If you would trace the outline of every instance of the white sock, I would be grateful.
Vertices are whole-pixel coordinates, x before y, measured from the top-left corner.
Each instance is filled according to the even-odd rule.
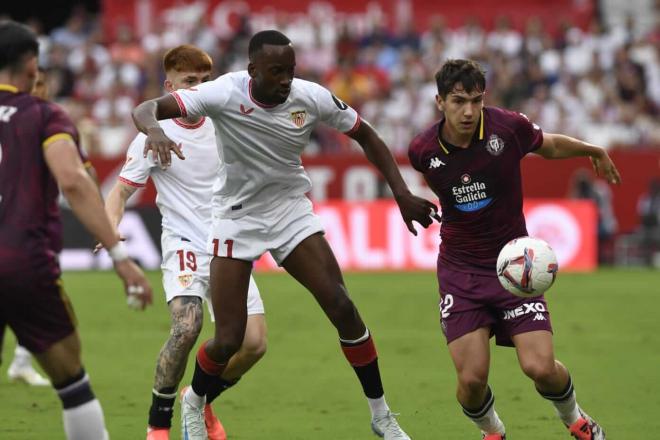
[[[389,411],[390,409],[383,395],[382,397],[375,399],[367,398],[371,413],[372,419],[377,413],[381,414]]]
[[[463,407],[463,412],[481,431],[487,434],[505,433],[505,427],[494,408],[494,396],[489,387],[485,401],[481,408],[474,411],[469,410]]]
[[[550,400],[555,408],[560,419],[567,426],[569,426],[576,422],[581,416],[576,400],[576,396],[572,382],[572,380],[569,375],[569,381],[564,391],[559,394],[550,394],[538,391],[545,399]]]
[[[569,396],[562,400],[551,401],[555,408],[559,417],[565,425],[569,426],[576,422],[581,416],[579,410],[579,406],[577,405],[575,392],[572,390]]]
[[[104,417],[99,401],[96,398],[81,405],[64,410],[63,415],[64,427],[67,440],[108,440],[109,436],[105,428]]]
[[[184,395],[184,399],[190,404],[197,408],[202,408],[205,404],[206,396],[201,396],[195,393],[191,385],[186,391]]]
[[[26,367],[31,366],[31,354],[28,350],[21,346],[17,345],[14,352],[14,358],[12,361],[12,365],[20,367]]]

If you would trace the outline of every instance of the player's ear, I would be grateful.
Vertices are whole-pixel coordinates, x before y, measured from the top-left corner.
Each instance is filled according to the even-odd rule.
[[[444,101],[440,95],[436,95],[435,97],[437,109],[444,113]]]
[[[165,79],[164,83],[164,87],[167,92],[171,92],[175,90],[174,89],[172,81],[168,79]]]
[[[256,71],[256,67],[254,63],[250,62],[248,65],[247,70],[251,78],[255,78],[257,76]]]

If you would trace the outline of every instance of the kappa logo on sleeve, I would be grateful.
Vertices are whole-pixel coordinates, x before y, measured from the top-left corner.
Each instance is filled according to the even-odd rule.
[[[438,168],[441,166],[443,166],[447,164],[445,163],[438,158],[436,157],[434,157],[430,160],[429,167],[427,168],[432,169]]]

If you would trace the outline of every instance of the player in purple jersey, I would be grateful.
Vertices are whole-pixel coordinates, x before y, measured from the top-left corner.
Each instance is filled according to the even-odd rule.
[[[494,409],[494,396],[488,384],[490,354],[489,338],[495,334],[497,344],[515,346],[522,371],[532,379],[540,394],[553,403],[561,420],[576,439],[603,440],[606,433],[577,405],[572,382],[567,370],[554,356],[551,325],[544,297],[528,299],[518,298],[502,288],[495,272],[496,260],[500,249],[510,240],[527,234],[522,208],[522,191],[520,161],[527,153],[534,152],[549,160],[585,156],[590,158],[597,173],[612,183],[620,183],[619,174],[605,150],[564,135],[545,133],[522,114],[493,107],[484,107],[485,81],[484,73],[476,63],[466,60],[449,60],[436,74],[438,108],[445,114],[441,120],[415,138],[410,144],[409,157],[414,168],[423,174],[426,181],[439,198],[442,210],[441,243],[438,261],[441,323],[458,376],[457,398],[465,413],[482,432],[483,438],[493,440],[505,438],[505,428]]]
[[[85,171],[73,139],[74,129],[72,122],[58,106],[30,95],[37,73],[38,44],[35,36],[28,28],[13,21],[0,22],[0,303],[0,329],[8,325],[15,333],[18,343],[31,351],[49,377],[63,404],[64,429],[68,440],[107,439],[102,410],[91,389],[88,377],[81,364],[80,342],[71,305],[63,289],[57,255],[61,248],[61,230],[57,200],[60,187],[79,219],[111,252],[116,271],[124,283],[127,293],[138,295],[144,305],[151,302],[151,290],[141,270],[128,258],[125,250],[116,236],[104,209],[97,187]]]
[[[15,349],[13,359],[8,368],[7,375],[10,381],[19,381],[34,386],[45,386],[50,385],[50,381],[36,371],[32,364],[32,357],[29,351],[17,343]],[[38,68],[38,75],[31,93],[32,95],[45,100],[49,99],[48,96],[48,89],[46,81],[46,73],[42,68]],[[0,338],[0,347],[3,341]]]

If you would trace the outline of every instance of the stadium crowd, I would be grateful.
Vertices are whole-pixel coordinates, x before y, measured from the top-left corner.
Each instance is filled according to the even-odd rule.
[[[298,55],[297,75],[325,84],[338,96],[360,111],[364,118],[372,122],[390,147],[397,153],[404,152],[414,133],[429,125],[438,115],[431,97],[435,94],[434,73],[446,58],[468,58],[478,60],[486,69],[488,85],[487,104],[522,110],[546,131],[566,133],[606,147],[621,146],[660,145],[660,29],[640,33],[631,19],[618,28],[606,29],[596,20],[586,32],[566,23],[559,32],[550,33],[540,18],[530,18],[524,30],[514,29],[505,17],[497,19],[493,28],[488,30],[474,19],[468,19],[461,28],[448,28],[441,15],[430,17],[427,29],[422,32],[409,25],[395,31],[378,24],[360,33],[344,25],[320,26],[313,16],[302,25],[281,13],[275,26],[293,39]],[[214,56],[217,74],[245,68],[246,42],[254,30],[249,16],[243,16],[234,32],[220,35],[204,23],[206,18],[202,9],[189,8],[163,15],[157,32],[138,38],[130,25],[120,23],[111,36],[105,35],[98,17],[91,17],[82,9],[76,9],[65,24],[46,35],[36,20],[28,22],[39,33],[42,45],[40,63],[48,70],[51,90],[79,124],[83,146],[93,155],[114,156],[122,154],[135,132],[129,119],[131,109],[140,101],[161,95],[163,79],[160,65],[163,52],[176,44],[193,43]],[[354,147],[342,137],[322,129],[317,131],[307,154],[351,151]]]

